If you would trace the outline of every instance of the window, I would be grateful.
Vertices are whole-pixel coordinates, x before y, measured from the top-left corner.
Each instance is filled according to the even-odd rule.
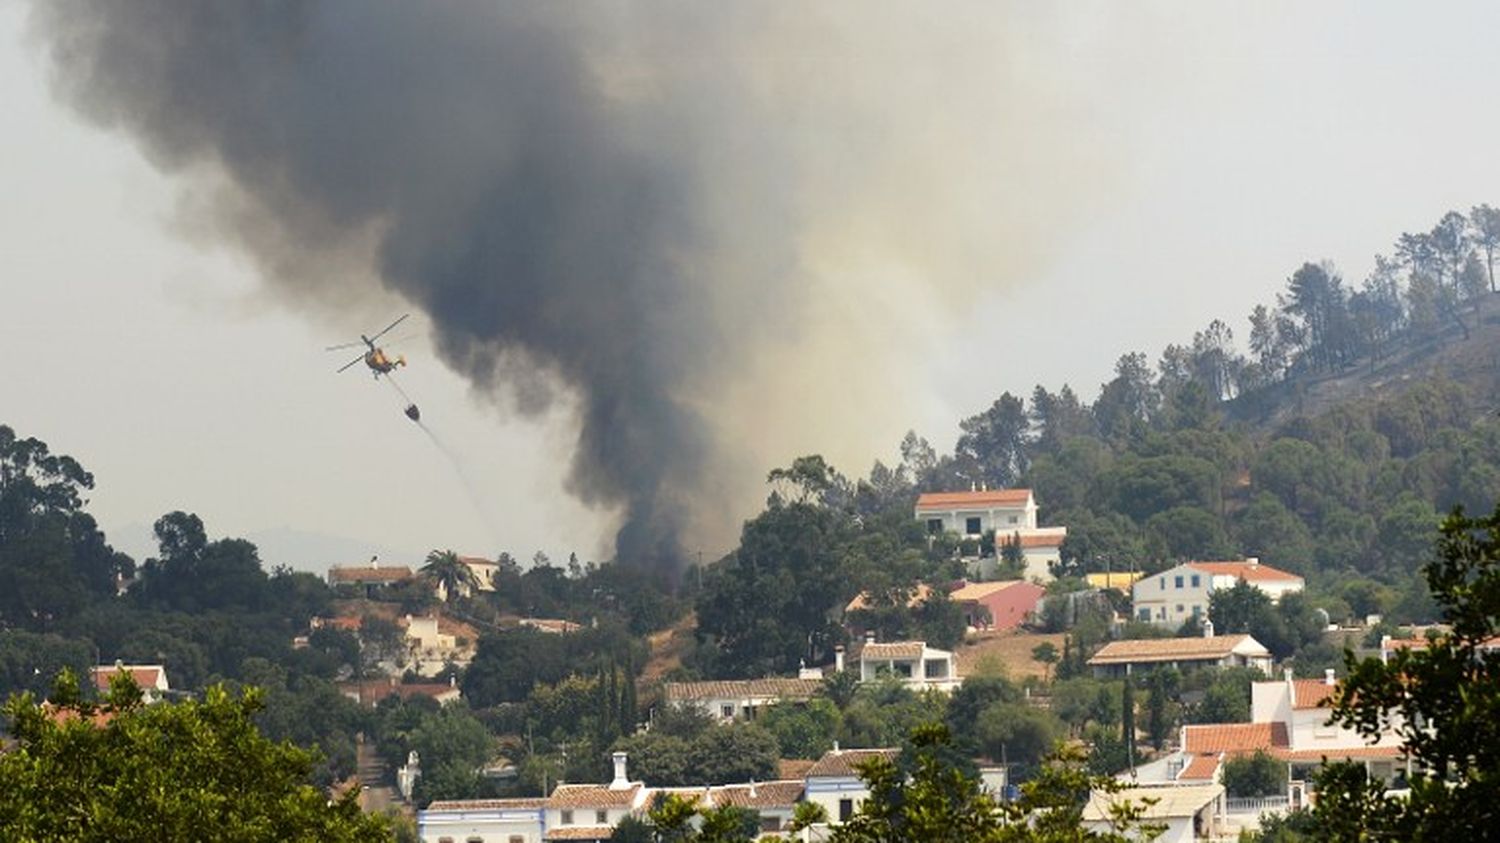
[[[1008,518],[1008,524],[1017,524],[1019,520],[1019,517],[1015,515],[1010,515]]]
[[[1192,606],[1192,614],[1195,619],[1200,619],[1202,616],[1202,606],[1197,604]]]
[[[439,838],[439,843],[454,843],[453,838],[444,836]]]
[[[482,837],[476,835],[466,838],[466,843],[485,843]]]
[[[943,519],[934,518],[932,519],[928,519],[927,524],[928,532],[932,534],[939,534],[943,532]]]
[[[574,821],[573,814],[573,810],[561,810],[561,814],[560,825],[572,825]]]
[[[846,822],[852,817],[853,811],[853,799],[840,799],[838,807],[838,818],[841,823]]]
[[[1176,613],[1180,615],[1184,612],[1184,604],[1176,604]]]
[[[524,837],[520,835],[511,835],[509,838],[509,843],[525,843]]]
[[[976,535],[982,533],[981,522],[981,518],[977,517],[970,517],[966,519],[966,533],[970,535]]]
[[[1179,575],[1174,577],[1174,588],[1180,589],[1184,587],[1184,580],[1183,576]]]
[[[1159,585],[1161,590],[1164,591],[1166,590],[1166,578],[1162,576],[1159,580]]]
[[[734,704],[721,705],[721,717],[725,719],[732,719],[734,715]]]
[[[1150,608],[1142,608],[1138,610],[1138,619],[1142,621],[1150,621]]]
[[[1201,585],[1200,575],[1194,573],[1191,577],[1191,583],[1192,587],[1197,588]]]
[[[596,825],[604,825],[608,824],[608,813],[606,809],[596,810]]]

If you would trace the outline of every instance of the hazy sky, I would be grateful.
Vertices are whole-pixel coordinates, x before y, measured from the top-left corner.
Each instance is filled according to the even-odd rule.
[[[765,470],[801,452],[823,452],[849,473],[863,473],[875,457],[889,460],[907,427],[951,448],[958,421],[1001,393],[1069,382],[1090,400],[1119,354],[1185,340],[1215,317],[1225,319],[1243,342],[1249,308],[1270,298],[1300,261],[1330,259],[1356,284],[1401,231],[1428,228],[1447,210],[1500,202],[1500,116],[1491,105],[1500,75],[1500,10],[1488,3],[1183,3],[988,5],[1015,33],[1001,62],[980,51],[953,59],[966,75],[951,95],[973,97],[991,71],[1035,93],[1002,120],[982,102],[969,112],[975,136],[1006,138],[1016,190],[999,194],[923,189],[917,213],[931,225],[992,216],[993,241],[1027,256],[968,283],[883,283],[885,268],[848,259],[870,282],[850,285],[847,308],[813,307],[800,325],[812,337],[824,326],[907,318],[920,327],[898,334],[897,364],[880,361],[883,391],[857,391],[834,425],[812,406],[804,419],[794,409],[756,454],[767,463],[721,481],[753,504]],[[180,186],[143,159],[130,139],[86,126],[50,98],[44,63],[26,33],[24,6],[0,5],[0,100],[6,104],[6,131],[0,134],[0,306],[6,316],[0,336],[0,421],[80,459],[97,477],[90,509],[124,550],[142,551],[128,536],[172,508],[198,512],[215,536],[300,532],[341,537],[407,555],[443,546],[474,554],[605,555],[613,538],[613,515],[587,509],[562,491],[575,425],[565,406],[524,422],[507,415],[434,360],[420,315],[413,316],[401,381],[450,452],[451,460],[404,418],[391,391],[357,371],[333,375],[345,358],[321,349],[377,328],[409,308],[397,299],[363,295],[338,314],[304,312],[265,294],[253,266],[238,253],[181,225]],[[838,390],[837,373],[870,364],[800,337],[794,346],[824,354],[787,379],[799,389]],[[921,51],[891,50],[880,72],[919,79],[937,73]],[[953,270],[953,262],[917,260],[888,271],[909,280]],[[965,132],[948,108],[933,136]],[[352,559],[282,558],[314,569]],[[901,119],[921,126],[921,108],[905,100]],[[928,307],[925,295],[964,298]]]

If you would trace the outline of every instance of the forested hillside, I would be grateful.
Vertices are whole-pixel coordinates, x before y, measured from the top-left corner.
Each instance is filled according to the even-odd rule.
[[[911,522],[911,505],[919,492],[1023,486],[1035,489],[1044,523],[1069,527],[1061,576],[1108,569],[1152,572],[1184,560],[1252,556],[1307,577],[1309,600],[1336,621],[1379,613],[1394,621],[1431,621],[1437,613],[1416,570],[1430,555],[1438,514],[1457,506],[1486,512],[1500,496],[1500,420],[1495,419],[1500,334],[1493,259],[1500,242],[1500,211],[1483,204],[1466,215],[1449,212],[1429,232],[1401,233],[1362,284],[1351,285],[1327,262],[1307,262],[1292,271],[1276,299],[1248,315],[1248,345],[1241,351],[1227,322],[1216,320],[1187,341],[1166,346],[1154,368],[1144,353],[1124,354],[1090,403],[1071,387],[1036,386],[1029,396],[1002,393],[988,408],[960,422],[951,453],[910,432],[895,466],[877,462],[865,478],[852,479],[809,459],[771,479],[800,481],[795,493],[775,495],[766,513],[748,524],[741,549],[715,566],[699,605],[704,650],[696,662],[709,672],[739,674],[794,667],[799,640],[807,658],[823,658],[839,633],[828,617],[852,595],[873,588],[889,632],[939,629],[937,607],[920,618],[901,609],[917,582],[953,575],[952,547],[933,546]],[[780,622],[774,635],[754,631],[767,598]],[[785,642],[777,658],[765,642],[778,636]]]

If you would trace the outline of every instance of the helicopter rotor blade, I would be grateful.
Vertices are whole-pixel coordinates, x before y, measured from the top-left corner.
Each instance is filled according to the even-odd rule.
[[[348,363],[336,370],[336,373],[340,373],[363,361],[365,357],[364,353],[359,355]]]
[[[325,351],[335,351],[363,346],[364,342],[349,342],[341,344],[325,347]]]
[[[373,343],[373,341],[377,339],[408,318],[410,314],[408,313],[403,315],[389,325],[380,332],[369,338],[369,342]]]

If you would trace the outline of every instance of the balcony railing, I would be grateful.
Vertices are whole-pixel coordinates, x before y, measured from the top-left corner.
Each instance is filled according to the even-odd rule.
[[[1273,811],[1284,812],[1289,808],[1289,800],[1285,795],[1279,796],[1230,798],[1226,799],[1226,812],[1232,814],[1262,814]]]

